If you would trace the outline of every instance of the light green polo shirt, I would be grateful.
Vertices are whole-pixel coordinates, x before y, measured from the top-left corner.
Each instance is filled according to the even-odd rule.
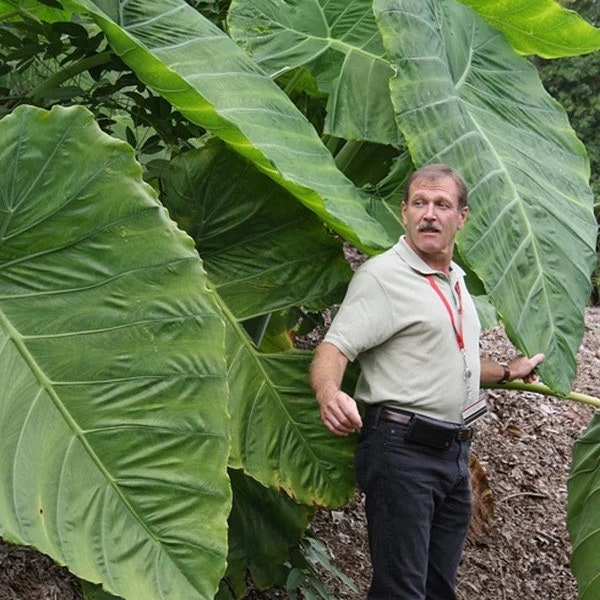
[[[404,236],[391,249],[365,262],[353,276],[342,304],[324,340],[333,344],[351,361],[358,359],[362,371],[353,397],[366,403],[381,403],[453,423],[462,423],[462,406],[477,398],[480,376],[480,359],[479,346],[480,324],[474,304],[464,284],[464,271],[453,262],[449,277],[432,269],[411,249]],[[426,274],[433,274],[454,315],[455,323],[459,327],[459,299],[453,290],[458,281],[463,309],[462,330],[465,347],[465,357],[460,350],[448,311],[427,278]],[[470,378],[465,377],[465,362],[471,372]]]

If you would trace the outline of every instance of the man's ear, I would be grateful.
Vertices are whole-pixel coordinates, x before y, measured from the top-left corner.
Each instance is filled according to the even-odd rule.
[[[460,209],[459,214],[460,214],[459,223],[457,228],[458,230],[462,229],[467,219],[468,215],[468,207],[464,207]]]

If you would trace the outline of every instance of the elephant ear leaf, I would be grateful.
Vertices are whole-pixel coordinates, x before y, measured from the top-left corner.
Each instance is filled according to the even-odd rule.
[[[295,306],[325,308],[341,300],[352,271],[343,256],[342,243],[325,229],[317,216],[214,137],[199,149],[183,153],[171,160],[168,166],[161,166],[161,200],[168,208],[172,217],[193,237],[209,277],[219,296],[238,320],[245,320]]]
[[[496,28],[502,31],[515,50],[523,55],[537,55],[543,58],[554,58],[578,55],[595,51],[600,48],[600,30],[589,24],[573,10],[568,10],[554,0],[538,0],[534,3],[529,0],[513,0],[502,2],[494,0],[458,0],[463,4],[471,7]]]
[[[55,108],[50,112],[23,106],[1,121],[0,226],[0,367],[4,382],[0,396],[0,536],[11,541],[34,546],[85,580],[101,584],[111,594],[134,599],[213,598],[226,565],[228,515],[232,497],[226,470],[229,449],[224,322],[191,239],[176,227],[143,179],[130,147],[103,134],[85,108]]]
[[[600,547],[600,514],[597,490],[600,484],[600,413],[596,413],[583,436],[576,441],[573,452],[572,466],[568,484],[567,527],[570,535],[572,548],[571,568],[578,581],[580,600],[593,600],[600,596],[600,568],[597,558]]]
[[[108,3],[97,0],[71,0],[69,4],[91,15],[103,30],[115,51],[141,80],[159,93],[192,122],[212,132],[288,191],[340,234],[362,248],[376,249],[392,244],[380,224],[369,215],[364,205],[365,199],[352,182],[339,171],[330,153],[306,118],[285,94],[232,39],[183,0],[122,1]]]
[[[228,15],[229,33],[262,68],[274,76],[281,70],[306,65],[315,77],[320,89],[329,95],[324,126],[325,133],[350,140],[368,140],[383,144],[401,144],[402,140],[393,117],[393,109],[388,91],[388,81],[394,72],[386,58],[375,20],[371,0],[305,0],[301,3],[275,0],[233,0]]]
[[[229,150],[213,140],[198,150],[184,153],[162,168],[162,198],[174,216],[194,237],[212,282],[218,292],[227,325],[227,357],[229,369],[229,404],[231,440],[229,466],[243,470],[266,486],[284,489],[289,495],[307,504],[339,505],[349,500],[355,487],[351,463],[353,441],[349,438],[341,440],[329,433],[319,420],[319,413],[308,379],[311,353],[302,352],[262,353],[253,343],[263,335],[251,339],[247,331],[256,332],[247,320],[292,306],[320,305],[341,300],[351,269],[343,258],[341,243],[326,233],[316,216]],[[270,315],[271,324],[278,315]]]

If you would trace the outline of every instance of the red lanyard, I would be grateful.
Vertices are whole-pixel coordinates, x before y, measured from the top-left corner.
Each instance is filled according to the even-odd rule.
[[[453,311],[447,299],[440,289],[433,275],[429,274],[426,276],[430,284],[441,300],[449,316],[456,338],[459,349],[463,351],[465,347],[463,333],[463,308],[461,292],[459,283],[457,282],[455,286],[455,290],[458,297],[458,311],[460,328],[457,327],[454,317]]]

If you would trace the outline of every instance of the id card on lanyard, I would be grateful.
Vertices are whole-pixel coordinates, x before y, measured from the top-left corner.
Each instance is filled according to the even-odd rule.
[[[463,376],[466,386],[466,391],[467,401],[464,403],[462,412],[463,422],[467,425],[471,424],[486,414],[487,410],[486,394],[481,392],[476,400],[471,399],[473,395],[471,385],[472,372],[467,361],[463,329],[463,306],[461,289],[458,281],[455,285],[455,292],[458,299],[458,326],[454,317],[454,313],[446,297],[440,289],[432,274],[427,274],[426,276],[431,286],[439,297],[447,312],[454,332],[458,347],[463,359],[463,363],[464,367]]]

